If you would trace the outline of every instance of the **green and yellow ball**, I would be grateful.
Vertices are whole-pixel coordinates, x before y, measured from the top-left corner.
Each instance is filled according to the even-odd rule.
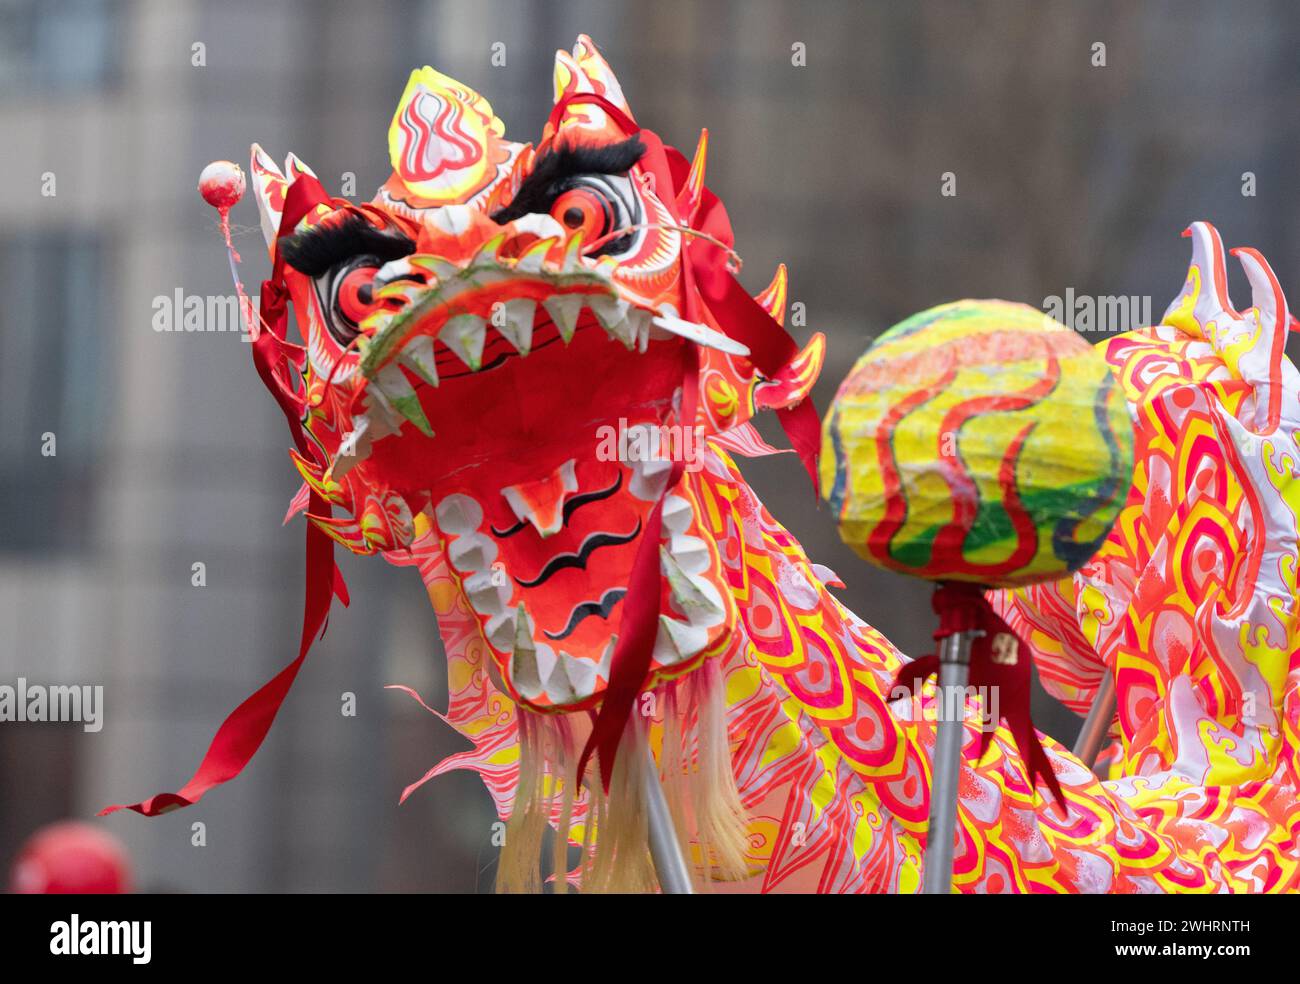
[[[1029,306],[996,300],[964,300],[932,308],[893,327],[870,347],[843,382],[824,421],[820,479],[823,494],[836,515],[841,538],[872,564],[924,578],[1012,586],[1059,578],[1083,565],[1103,543],[1129,494],[1133,464],[1133,430],[1123,396],[1103,357],[1076,333]]]

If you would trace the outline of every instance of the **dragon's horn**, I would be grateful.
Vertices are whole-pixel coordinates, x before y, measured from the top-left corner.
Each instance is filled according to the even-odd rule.
[[[631,116],[631,111],[618,80],[614,73],[589,36],[580,33],[572,50],[572,57],[578,68],[585,76],[589,83],[592,91],[598,92],[613,104]]]
[[[1218,231],[1208,222],[1198,221],[1193,223],[1184,231],[1183,236],[1192,240],[1192,257],[1187,276],[1182,290],[1166,311],[1163,321],[1196,335],[1204,335],[1204,327],[1213,321],[1221,321],[1224,315],[1234,311],[1228,292],[1225,251]]]
[[[702,200],[707,159],[708,130],[703,128],[687,176],[686,183],[678,197],[678,207],[683,219],[689,223],[693,219]]]
[[[597,94],[632,120],[632,115],[617,79],[588,37],[582,34],[578,39],[571,54],[562,50],[556,52],[554,71],[554,102],[558,105],[568,97],[578,94]],[[623,125],[597,104],[576,100],[566,106],[553,127],[548,123],[543,136],[548,139],[566,128],[576,128],[586,132],[586,139],[601,143],[623,140],[629,135]]]
[[[754,298],[761,307],[784,328],[784,322],[787,293],[787,267],[782,263],[778,267],[770,284]]]
[[[272,250],[277,236],[288,183],[276,163],[258,144],[254,143],[251,148],[250,171],[253,191],[259,210],[261,226],[268,248]]]

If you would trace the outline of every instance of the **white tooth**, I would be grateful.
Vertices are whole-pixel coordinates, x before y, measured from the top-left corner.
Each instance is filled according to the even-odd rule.
[[[605,294],[593,294],[590,298],[590,306],[598,321],[609,335],[621,341],[630,348],[631,344],[630,329],[626,321],[629,304],[621,298]]]
[[[536,302],[525,298],[520,298],[503,303],[498,313],[493,314],[493,325],[516,349],[522,355],[527,355],[531,348]]]
[[[433,432],[413,387],[396,363],[390,363],[375,374],[372,383],[383,395],[388,404],[398,413],[429,437],[433,437]]]
[[[371,385],[363,392],[365,411],[371,420],[370,432],[373,439],[379,439],[399,432],[403,419],[397,412],[379,387]]]
[[[561,337],[566,345],[570,342],[575,332],[578,319],[584,303],[584,296],[580,294],[563,294],[552,296],[543,302],[545,308],[551,317]]]
[[[475,499],[462,493],[454,493],[443,498],[435,508],[435,516],[440,530],[445,534],[452,536],[461,536],[474,532],[481,526],[483,519],[482,509]]]
[[[512,652],[511,675],[516,689],[527,698],[534,699],[542,693],[542,681],[549,675],[555,660],[554,653],[546,646],[539,647],[533,637],[533,623],[524,606],[520,603],[515,616],[515,635]],[[541,665],[543,650],[549,655],[544,673]]]
[[[562,650],[559,654],[559,660],[564,669],[566,677],[572,688],[575,697],[583,698],[591,695],[595,689],[597,669],[597,664],[589,660],[575,657]]]
[[[516,634],[516,626],[517,616],[515,610],[511,609],[489,618],[485,627],[485,631],[490,644],[499,651],[508,653],[512,649]]]
[[[529,246],[520,256],[516,263],[515,269],[520,272],[535,274],[541,273],[544,259],[549,251],[559,240],[559,236],[543,238]]]
[[[632,338],[632,344],[639,352],[644,353],[648,346],[652,316],[651,312],[633,305],[628,312],[627,320],[630,326],[630,331]]]
[[[638,330],[636,324],[630,316],[612,326],[609,333],[631,351],[638,347]]]
[[[548,680],[552,674],[558,662],[557,656],[552,648],[547,643],[536,643],[531,640],[536,657],[539,677],[542,681]]]
[[[724,614],[722,608],[710,594],[705,592],[703,585],[692,578],[681,568],[667,549],[660,546],[661,569],[668,582],[671,597],[677,608],[690,622],[703,624]]]
[[[661,614],[659,620],[659,629],[654,643],[653,658],[661,665],[672,665],[697,654],[704,648],[708,641],[708,633],[706,628],[677,621]]]
[[[750,353],[748,347],[705,325],[681,319],[674,316],[661,313],[653,319],[654,325],[703,346],[716,349],[725,353],[747,357]]]
[[[471,604],[478,613],[485,615],[496,615],[502,613],[509,598],[510,592],[508,581],[503,571],[495,568],[479,571],[465,578],[463,585]]]
[[[439,382],[435,364],[433,340],[430,336],[421,335],[407,343],[398,358],[399,362],[408,368],[423,380],[433,386],[437,386]]]
[[[671,535],[669,549],[675,559],[685,572],[692,575],[702,574],[709,566],[710,558],[707,546],[704,541],[696,537],[683,535]]]
[[[617,646],[618,639],[618,635],[611,635],[603,653],[596,668],[597,675],[608,682],[614,652]]]
[[[487,240],[480,248],[471,261],[471,266],[483,263],[497,263],[497,253],[506,237],[505,231]]]
[[[448,557],[454,567],[461,572],[472,572],[487,570],[496,559],[498,547],[493,539],[480,533],[472,533],[458,537],[449,544]]]
[[[672,534],[682,534],[688,529],[693,519],[693,508],[687,499],[678,495],[669,495],[665,500],[662,512],[662,521],[665,528]]]
[[[656,458],[648,461],[636,461],[631,463],[632,475],[628,485],[630,494],[643,501],[657,501],[665,486],[673,463],[665,458]]]
[[[511,678],[515,688],[526,699],[536,699],[542,693],[542,685],[537,663],[536,650],[515,648],[511,660]]]
[[[472,315],[459,315],[447,320],[439,334],[439,338],[473,371],[480,369],[486,331],[486,327],[482,318]]]
[[[582,260],[583,234],[580,230],[571,236],[566,244],[562,266],[563,272],[570,272],[582,268],[581,258]]]
[[[723,599],[717,588],[705,578],[692,576],[692,584],[707,600],[706,609],[697,615],[691,622],[707,627],[717,625],[725,616],[725,611]]]
[[[408,267],[423,272],[441,282],[455,278],[462,272],[461,268],[454,263],[443,258],[425,254],[408,256],[401,261],[392,261],[408,263]],[[392,263],[381,269],[381,273]]]
[[[575,696],[574,688],[568,676],[565,662],[547,645],[539,644],[537,657],[539,674],[545,682],[545,690],[548,697],[557,704],[565,704],[571,702]],[[549,660],[549,670],[545,668]]]

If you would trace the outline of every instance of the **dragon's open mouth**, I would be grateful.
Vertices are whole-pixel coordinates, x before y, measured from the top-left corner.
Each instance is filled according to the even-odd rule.
[[[586,259],[545,240],[512,252],[504,235],[461,264],[418,254],[385,265],[375,295],[386,306],[364,323],[359,372],[364,380],[345,447],[374,480],[415,503],[428,500],[449,559],[513,693],[534,705],[570,707],[598,696],[608,675],[621,605],[648,514],[664,490],[674,450],[663,442],[675,418],[688,343],[736,344],[708,328],[683,322],[670,310],[652,311],[623,299],[612,276],[612,263]],[[692,533],[697,505],[681,490],[667,500],[661,553],[666,595],[656,659],[662,666],[687,665],[717,642],[725,609],[715,562],[705,539]]]

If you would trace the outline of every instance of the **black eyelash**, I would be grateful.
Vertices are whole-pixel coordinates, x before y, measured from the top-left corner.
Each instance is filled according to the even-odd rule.
[[[400,233],[379,230],[362,215],[352,214],[342,220],[312,227],[284,240],[279,246],[286,263],[297,271],[313,277],[321,276],[346,259],[359,255],[372,255],[384,263],[412,254],[416,243]]]
[[[535,161],[531,173],[524,179],[510,204],[494,212],[490,217],[501,225],[528,214],[546,212],[567,179],[584,174],[624,175],[639,161],[646,149],[636,135],[620,143],[601,146],[578,144],[563,146],[542,155]]]

